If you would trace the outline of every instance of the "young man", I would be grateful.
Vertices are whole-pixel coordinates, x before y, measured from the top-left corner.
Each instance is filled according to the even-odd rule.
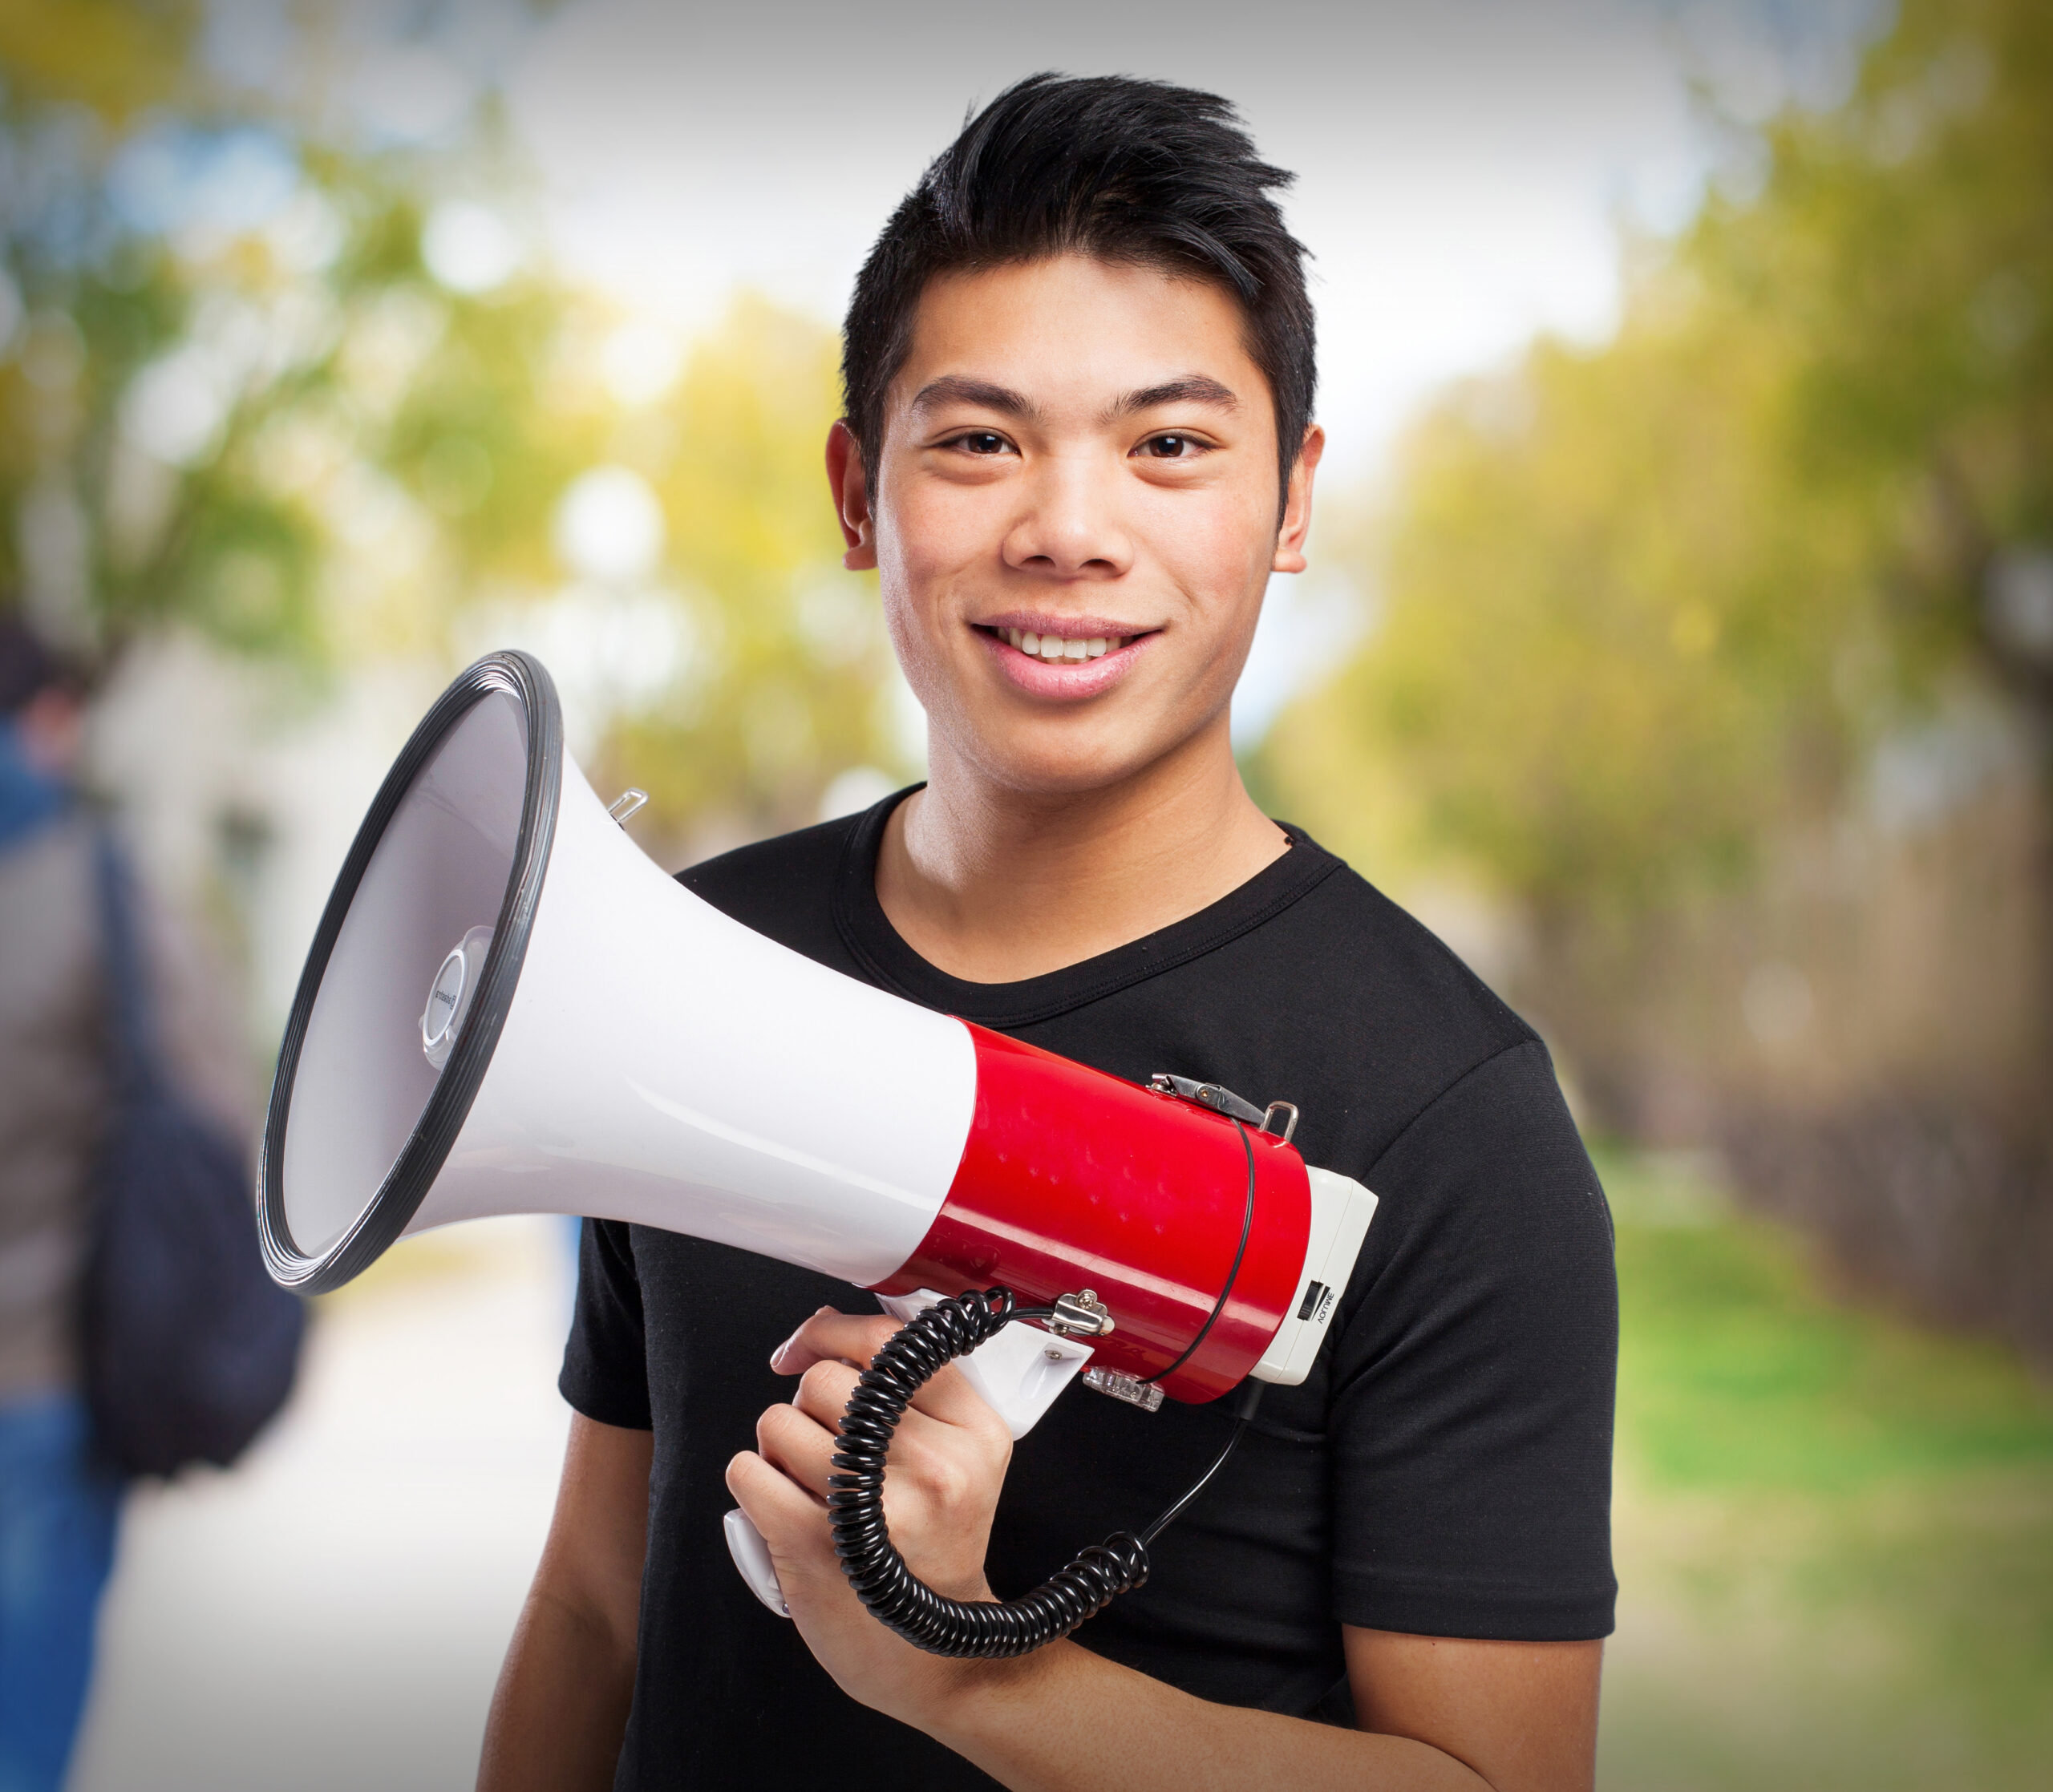
[[[736,852],[684,874],[700,896],[821,964],[1137,1081],[1168,1070],[1300,1106],[1303,1155],[1367,1183],[1382,1203],[1326,1347],[1302,1388],[1272,1390],[1238,1454],[1154,1551],[1152,1578],[1065,1641],[1013,1662],[949,1661],[913,1650],[862,1611],[834,1563],[823,1505],[834,1425],[861,1363],[893,1329],[844,1287],[745,1253],[638,1227],[589,1224],[562,1388],[577,1411],[556,1519],[495,1701],[480,1783],[486,1788],[970,1787],[1152,1792],[1206,1787],[1456,1787],[1566,1792],[1591,1780],[1601,1642],[1612,1620],[1608,1509],[1616,1308],[1606,1206],[1537,1037],[1429,935],[1306,837],[1259,812],[1229,754],[1228,709],[1270,572],[1300,570],[1322,435],[1311,423],[1313,330],[1297,245],[1269,195],[1288,177],[1259,163],[1223,101],[1149,83],[1038,77],[1005,93],[968,126],[891,220],[860,277],[846,328],[847,410],[827,452],[851,569],[877,568],[894,646],[930,721],[929,782],[856,817]],[[1018,1594],[1091,1542],[1155,1515],[1217,1454],[1229,1421],[1216,1408],[1168,1406],[1152,1415],[1075,1388],[1018,1447],[951,1369],[929,1383],[893,1444],[889,1524],[913,1571],[958,1598]],[[738,1501],[767,1539],[794,1621],[764,1612],[727,1562],[719,1518]]]

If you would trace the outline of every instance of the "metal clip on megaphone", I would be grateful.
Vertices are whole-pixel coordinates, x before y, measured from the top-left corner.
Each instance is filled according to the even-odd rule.
[[[557,699],[540,662],[512,651],[480,660],[438,699],[384,780],[344,862],[308,955],[281,1047],[261,1154],[257,1218],[267,1265],[281,1284],[313,1294],[342,1286],[404,1234],[494,1213],[557,1212],[643,1224],[743,1248],[873,1290],[905,1325],[864,1376],[840,1430],[848,1468],[832,1516],[853,1585],[872,1612],[922,1647],[947,1654],[1015,1654],[1065,1634],[1146,1573],[1146,1540],[1182,1509],[1094,1548],[1022,1600],[961,1604],[921,1586],[889,1544],[881,1498],[889,1431],[922,1381],[954,1360],[1022,1436],[1072,1377],[1145,1408],[1229,1397],[1243,1414],[1258,1384],[1303,1380],[1361,1248],[1375,1198],[1352,1180],[1306,1164],[1290,1143],[1295,1109],[1257,1110],[1217,1085],[1164,1075],[1145,1088],[898,998],[828,969],[727,918],[658,870],[623,833],[564,751]],[[760,1539],[730,1515],[730,1547],[765,1603],[782,1606]],[[796,1078],[799,1062],[835,1065],[831,1079]]]

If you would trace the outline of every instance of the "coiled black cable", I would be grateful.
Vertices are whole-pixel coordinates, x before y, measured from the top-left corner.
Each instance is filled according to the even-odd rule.
[[[1244,1431],[1253,1402],[1245,1402],[1226,1447],[1201,1478],[1139,1537],[1124,1531],[1087,1548],[1043,1584],[1014,1600],[964,1602],[937,1594],[914,1576],[889,1540],[883,1508],[885,1462],[893,1433],[917,1390],[948,1362],[973,1350],[1014,1319],[1049,1319],[1052,1309],[1018,1309],[1010,1291],[997,1288],[944,1300],[911,1320],[879,1351],[860,1377],[841,1419],[828,1499],[832,1535],[842,1568],[867,1609],[898,1634],[926,1652],[951,1657],[1002,1657],[1022,1655],[1068,1635],[1122,1593],[1144,1584],[1150,1570],[1147,1545],[1185,1508],[1225,1463]]]

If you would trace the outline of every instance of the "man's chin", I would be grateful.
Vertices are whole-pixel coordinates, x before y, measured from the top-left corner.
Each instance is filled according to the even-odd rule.
[[[1113,792],[1140,781],[1174,750],[1174,742],[1136,738],[1133,730],[1103,725],[1112,719],[1076,716],[1053,725],[1023,730],[994,730],[981,740],[972,762],[992,783],[1022,798],[1060,802]]]

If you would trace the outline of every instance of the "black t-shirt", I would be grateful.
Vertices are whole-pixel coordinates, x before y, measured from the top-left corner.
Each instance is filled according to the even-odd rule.
[[[1362,1256],[1314,1369],[1301,1387],[1273,1387],[1229,1467],[1152,1549],[1152,1578],[1077,1632],[1079,1644],[1206,1699],[1306,1716],[1346,1717],[1342,1624],[1452,1637],[1595,1639],[1612,1628],[1609,1507],[1617,1311],[1609,1212],[1537,1037],[1426,929],[1298,831],[1283,856],[1221,901],[1154,935],[1064,969],[1007,985],[965,983],[928,965],[894,932],[874,895],[877,847],[894,797],[866,813],[734,852],[682,874],[687,888],[737,920],[832,969],[1137,1082],[1164,1070],[1217,1081],[1257,1103],[1295,1102],[1305,1159],[1359,1179],[1381,1198]],[[767,1369],[771,1350],[819,1305],[868,1312],[872,1297],[828,1278],[737,1250],[645,1227],[586,1225],[577,1309],[560,1385],[573,1407],[599,1422],[655,1432],[637,1679],[617,1787],[957,1788],[995,1783],[930,1739],[849,1701],[736,1574],[723,1543],[724,1465],[794,1384]],[[1213,1459],[1230,1425],[1217,1407],[1168,1404],[1152,1415],[1075,1385],[1015,1450],[994,1531],[989,1576],[1000,1597],[1026,1591],[1087,1543],[1152,1519]]]

